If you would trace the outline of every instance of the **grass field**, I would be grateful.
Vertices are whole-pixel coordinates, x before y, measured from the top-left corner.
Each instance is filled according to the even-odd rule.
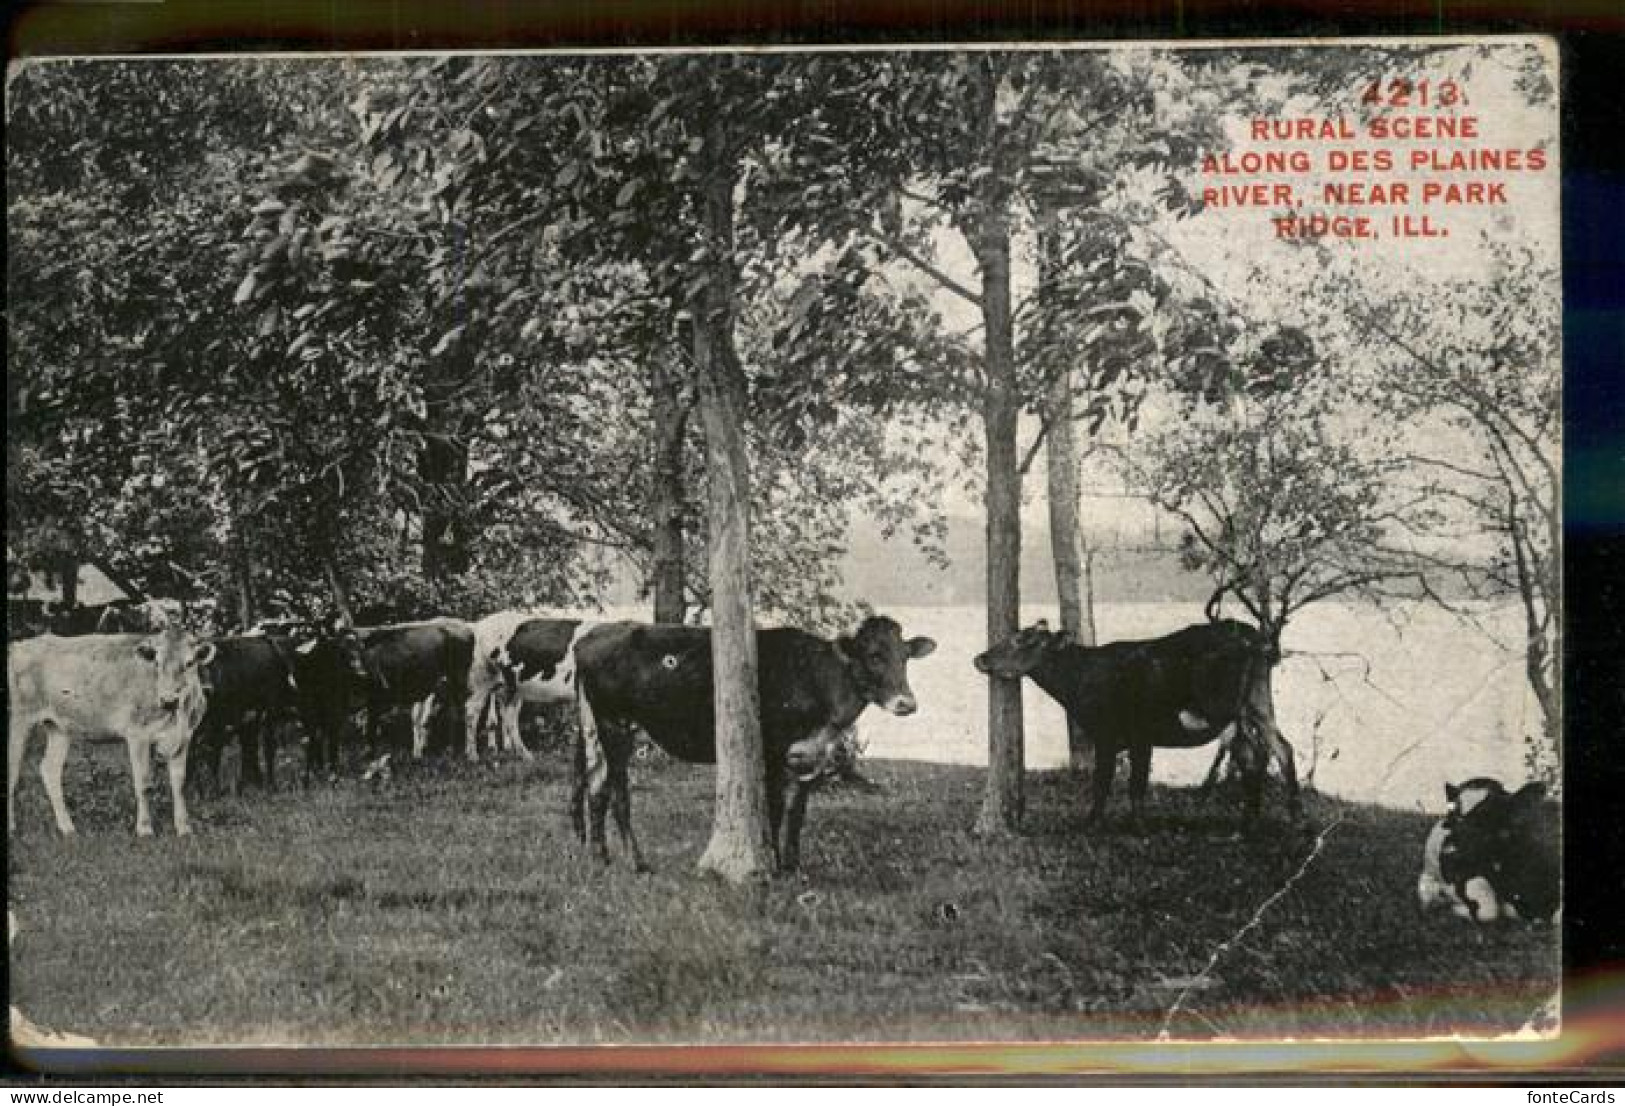
[[[33,770],[25,778],[9,860],[11,907],[22,929],[11,950],[11,1000],[39,1025],[119,1044],[731,1041],[1150,1038],[1166,1025],[1176,1037],[1496,1034],[1517,1030],[1556,988],[1559,942],[1553,929],[1512,925],[1479,930],[1453,917],[1419,917],[1412,894],[1426,820],[1420,815],[1310,795],[1304,827],[1274,821],[1261,839],[1236,840],[1233,803],[1201,807],[1189,791],[1154,786],[1145,829],[1083,832],[1080,781],[1061,771],[1031,774],[1025,837],[989,844],[967,836],[981,791],[981,769],[876,759],[865,766],[882,794],[843,789],[813,799],[801,878],[734,890],[697,875],[694,864],[709,832],[711,771],[651,761],[634,768],[634,815],[655,872],[636,876],[623,861],[604,870],[568,836],[564,757],[554,748],[532,765],[430,765],[376,785],[355,781],[194,803],[195,838],[173,838],[161,790],[155,811],[160,837],[137,842],[123,749],[79,746],[70,762],[66,789],[82,835],[59,841]]]

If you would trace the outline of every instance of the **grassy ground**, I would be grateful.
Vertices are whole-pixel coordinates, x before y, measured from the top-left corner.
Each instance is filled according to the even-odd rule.
[[[968,837],[983,779],[980,769],[879,761],[865,765],[883,795],[846,789],[814,797],[805,841],[804,878],[733,890],[695,874],[709,826],[711,771],[673,764],[635,768],[634,815],[655,873],[638,876],[621,861],[606,870],[575,847],[564,815],[567,780],[561,755],[493,766],[433,765],[376,785],[356,781],[194,803],[195,838],[173,838],[163,799],[154,811],[160,837],[137,842],[123,749],[78,747],[68,767],[67,794],[82,832],[76,841],[57,840],[37,777],[26,776],[9,861],[11,907],[23,929],[12,950],[12,1001],[40,1024],[114,1043],[507,1043],[863,1039],[880,1040],[1153,1037],[1167,1020],[1175,1036],[1375,1036],[1514,1031],[1555,988],[1559,958],[1554,931],[1517,925],[1481,930],[1449,917],[1420,918],[1412,898],[1424,818],[1310,796],[1305,828],[1274,822],[1261,840],[1235,840],[1234,805],[1200,806],[1190,792],[1154,787],[1144,832],[1116,825],[1091,836],[1081,826],[1082,784],[1063,772],[1031,775],[1025,837],[989,844]],[[1310,855],[1319,833],[1335,823],[1315,859],[1251,929],[1225,947]]]

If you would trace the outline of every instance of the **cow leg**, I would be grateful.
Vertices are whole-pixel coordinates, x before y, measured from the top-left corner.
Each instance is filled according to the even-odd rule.
[[[1152,746],[1148,743],[1132,745],[1129,751],[1130,767],[1129,790],[1131,809],[1131,816],[1137,823],[1142,816],[1148,785],[1149,773],[1152,757]]]
[[[465,741],[465,757],[472,759],[477,758],[478,745],[484,728],[482,724],[485,719],[485,709],[488,703],[494,704],[494,692],[490,689],[477,688],[469,692],[463,710]],[[498,736],[493,740],[493,748],[500,748],[502,737],[499,730]],[[414,756],[421,757],[421,750],[414,746]]]
[[[39,765],[40,775],[51,803],[59,831],[66,836],[71,836],[77,831],[68,812],[62,790],[62,775],[71,739],[65,730],[53,724],[49,727],[46,750]],[[144,792],[139,792],[138,797],[143,809],[145,801]]]
[[[582,771],[578,789],[585,794],[583,800],[587,816],[587,842],[598,849],[601,859],[607,862],[608,855],[604,832],[604,815],[607,802],[610,769],[607,752],[602,733],[586,694],[582,692],[577,695],[580,724],[580,742]]]
[[[214,797],[220,793],[219,778],[221,749],[229,737],[229,731],[206,719],[196,732],[193,743],[197,751],[199,768],[206,771],[210,782],[210,788],[207,797]],[[194,772],[188,782],[199,795],[203,795],[202,772]]]
[[[445,718],[444,727],[461,728],[464,746],[478,742],[480,735],[479,716],[477,712],[471,721],[467,716],[470,697],[466,684],[460,681],[455,683],[448,680],[444,689],[442,702]],[[433,697],[428,701],[433,705]]]
[[[505,745],[509,748],[517,751],[523,760],[529,761],[534,760],[534,756],[523,741],[520,730],[520,721],[523,701],[518,691],[512,693],[500,692],[501,699],[493,698],[493,713],[497,714],[499,732]]]
[[[266,792],[274,792],[276,788],[275,769],[277,752],[279,723],[267,718],[260,730],[258,742],[259,752],[262,759],[262,771]]]
[[[191,831],[189,817],[184,795],[188,755],[188,742],[183,742],[175,753],[167,758],[167,767],[172,801],[174,826],[177,836],[188,836]]]
[[[16,790],[20,780],[27,742],[33,727],[19,715],[13,714],[8,721],[8,748],[9,752],[8,767],[8,832],[15,832],[16,824]]]
[[[240,720],[237,732],[237,740],[239,757],[238,780],[238,792],[250,787],[263,791],[264,783],[260,760],[260,735],[261,719],[257,711]]]
[[[1096,742],[1094,753],[1094,766],[1091,782],[1092,799],[1087,821],[1090,825],[1098,824],[1102,819],[1115,772],[1117,753],[1116,748],[1104,741]]]
[[[586,756],[584,744],[578,729],[576,740],[572,743],[571,762],[572,768],[570,810],[570,820],[575,837],[581,844],[586,842],[586,817],[585,804],[587,789]]]
[[[144,740],[128,740],[127,744],[137,808],[135,833],[139,837],[153,837],[153,829],[147,795],[151,757],[151,742]]]
[[[412,731],[412,754],[414,759],[421,759],[427,747],[430,728],[434,713],[434,696],[432,695],[412,704],[410,712]],[[369,733],[369,760],[376,755],[376,749],[372,748],[372,741]],[[371,712],[369,712],[369,728],[371,724]]]
[[[611,798],[611,809],[622,844],[629,852],[632,858],[635,872],[646,872],[650,870],[640,850],[631,823],[628,767],[630,759],[628,755],[613,757],[609,774],[609,791]]]
[[[783,792],[785,796],[783,825],[778,848],[780,870],[786,873],[795,873],[799,868],[799,842],[809,797],[812,789],[809,784],[792,777]]]

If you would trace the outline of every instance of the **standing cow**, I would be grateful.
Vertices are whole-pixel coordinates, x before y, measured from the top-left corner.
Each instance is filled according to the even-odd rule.
[[[572,816],[579,837],[590,838],[607,860],[603,825],[606,809],[612,809],[618,830],[639,870],[646,868],[631,825],[628,768],[635,744],[626,724],[635,724],[672,757],[692,763],[716,762],[711,629],[630,622],[599,625],[582,634],[573,646],[581,715]],[[906,675],[907,661],[931,654],[936,644],[927,637],[904,638],[898,623],[886,617],[869,617],[854,634],[829,641],[793,628],[758,630],[758,686],[769,820],[780,869],[792,872],[799,864],[799,837],[810,792],[850,750],[851,729],[870,703],[903,717],[918,709]]]
[[[1104,814],[1119,751],[1127,749],[1130,761],[1130,802],[1136,818],[1144,807],[1153,747],[1190,748],[1229,738],[1233,726],[1240,728],[1232,750],[1248,777],[1248,818],[1258,814],[1267,765],[1273,758],[1281,767],[1294,813],[1300,803],[1292,749],[1275,723],[1269,676],[1269,655],[1262,636],[1252,627],[1231,619],[1194,625],[1161,638],[1084,647],[1040,621],[974,658],[973,665],[983,674],[1012,679],[1029,676],[1064,708],[1093,742],[1095,757],[1089,823],[1097,823]]]
[[[136,834],[149,837],[153,831],[145,789],[154,748],[167,760],[176,833],[182,836],[191,832],[184,793],[188,747],[204,709],[204,694],[197,670],[214,656],[213,645],[198,646],[177,626],[171,626],[154,635],[96,635],[73,638],[40,637],[10,646],[8,657],[9,730],[8,825],[15,830],[15,793],[28,740],[35,731],[44,729],[49,737],[39,769],[61,834],[76,832],[61,791],[62,770],[73,737],[122,739],[127,744],[137,808]]]
[[[233,731],[239,740],[241,770],[244,781],[275,787],[276,742],[270,726],[283,719],[297,716],[300,706],[294,659],[297,642],[288,636],[259,633],[214,638],[215,654],[201,672],[208,705],[193,742],[198,767],[207,769],[212,782],[218,787],[220,754]]]
[[[519,733],[520,712],[524,704],[552,704],[572,701],[576,694],[575,643],[599,623],[575,619],[554,618],[523,611],[506,611],[491,615],[474,625],[476,645],[469,677],[466,716],[466,754],[469,760],[477,759],[477,746],[481,722],[495,724],[494,750],[514,750],[527,760],[532,758]]]
[[[370,755],[377,753],[377,735],[384,715],[391,707],[419,706],[432,697],[440,696],[450,717],[460,726],[464,724],[470,668],[474,655],[475,634],[470,624],[450,617],[363,629],[358,632],[372,680],[367,692],[367,743]],[[425,746],[432,712],[425,709],[413,709],[413,749],[418,752]]]
[[[306,778],[324,773],[337,773],[341,738],[356,701],[369,695],[376,682],[363,642],[355,630],[336,623],[293,646],[290,659],[299,717],[307,733]]]

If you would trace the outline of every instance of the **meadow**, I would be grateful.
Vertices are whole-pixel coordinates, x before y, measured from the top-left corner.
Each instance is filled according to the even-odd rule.
[[[1560,938],[1552,927],[1472,924],[1416,910],[1413,887],[1431,814],[1397,805],[1310,793],[1303,822],[1288,822],[1274,787],[1259,832],[1241,837],[1234,793],[1199,801],[1178,758],[1158,752],[1145,824],[1127,827],[1120,780],[1108,826],[1091,833],[1082,824],[1084,779],[1052,765],[1065,758],[1059,716],[1032,702],[1025,834],[1010,841],[981,841],[969,836],[984,778],[978,760],[980,682],[965,667],[970,630],[899,611],[908,631],[938,634],[943,648],[912,670],[923,710],[912,720],[865,715],[866,773],[877,793],[842,785],[813,798],[800,876],[742,888],[723,887],[694,869],[709,832],[712,771],[647,754],[634,763],[633,814],[654,872],[638,876],[620,857],[607,869],[577,846],[567,826],[566,714],[540,718],[546,738],[535,762],[405,764],[389,778],[300,785],[296,748],[284,750],[283,789],[196,800],[194,838],[172,837],[165,787],[154,780],[155,840],[134,840],[127,763],[121,746],[77,745],[65,785],[81,836],[58,840],[33,769],[25,776],[9,855],[10,907],[22,930],[11,947],[11,1001],[41,1026],[119,1044],[627,1043],[637,1041],[1018,1040],[1499,1035],[1520,1029],[1557,988]],[[1480,769],[1466,726],[1432,729],[1438,749],[1404,748],[1415,728],[1349,707],[1347,723],[1322,724],[1319,781],[1336,780],[1330,766],[1353,764],[1368,791],[1387,795],[1407,764],[1456,779]],[[1432,708],[1462,721],[1502,700],[1466,695],[1476,676],[1439,679],[1441,659],[1468,657],[1492,674],[1494,652],[1470,653],[1454,640],[1379,651],[1371,673],[1336,693],[1382,700],[1403,676],[1428,693],[1404,716],[1415,723]],[[1283,723],[1303,755],[1302,715],[1327,688],[1287,672],[1276,683]],[[1141,604],[1138,628],[1118,609],[1107,633],[1156,632],[1169,612]],[[1208,753],[1185,754],[1199,778]]]
[[[1518,1030],[1557,987],[1557,934],[1550,927],[1474,927],[1458,918],[1419,915],[1412,895],[1425,818],[1311,795],[1304,826],[1273,819],[1257,837],[1238,838],[1234,803],[1155,786],[1145,827],[1084,832],[1080,781],[1063,770],[1032,774],[1025,836],[983,843],[967,835],[980,794],[979,769],[874,760],[865,765],[880,794],[841,788],[814,798],[801,877],[741,889],[722,887],[693,869],[708,834],[710,771],[676,764],[639,765],[634,812],[655,872],[638,876],[622,861],[605,868],[575,845],[566,826],[563,755],[533,765],[431,765],[378,784],[356,781],[196,803],[197,835],[133,841],[123,759],[104,747],[69,768],[81,838],[56,839],[38,786],[26,788],[10,856],[11,906],[22,929],[12,948],[11,1000],[39,1024],[109,1044],[327,1044],[1059,1039],[1265,1037],[1495,1035]]]

